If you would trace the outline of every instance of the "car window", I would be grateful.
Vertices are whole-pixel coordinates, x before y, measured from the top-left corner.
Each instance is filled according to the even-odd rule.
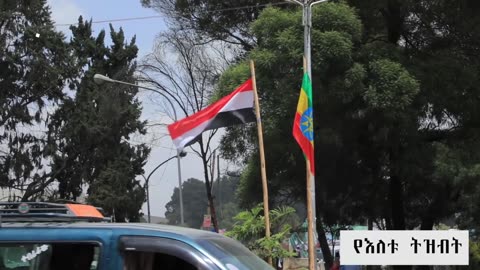
[[[165,254],[158,252],[151,252],[129,251],[124,252],[124,270],[151,270],[155,269],[170,270],[197,270],[198,268],[184,260],[172,255]]]
[[[198,243],[206,250],[222,263],[227,269],[232,270],[272,270],[272,267],[249,250],[238,242],[231,239],[224,237],[226,238],[207,238],[198,240]]]
[[[81,243],[0,243],[0,269],[5,270],[67,270],[96,270],[98,265],[98,261],[100,249],[98,245]]]

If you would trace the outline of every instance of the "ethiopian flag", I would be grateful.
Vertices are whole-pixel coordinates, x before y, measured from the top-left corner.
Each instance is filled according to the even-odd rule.
[[[315,168],[314,161],[314,145],[313,122],[312,90],[312,85],[307,72],[304,75],[295,117],[293,129],[293,135],[297,142],[300,146],[304,154],[306,159],[309,161],[311,174],[314,175]]]

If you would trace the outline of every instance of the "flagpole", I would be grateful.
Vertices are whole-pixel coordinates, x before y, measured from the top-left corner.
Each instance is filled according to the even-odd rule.
[[[303,14],[303,19],[302,23],[304,27],[304,71],[307,72],[312,84],[313,89],[313,79],[311,71],[311,40],[312,18],[312,7],[315,5],[328,1],[329,0],[286,0],[292,2],[298,4],[302,6]],[[314,230],[316,231],[316,220],[317,214],[315,202],[316,202],[315,185],[315,176],[311,175],[310,180],[312,189],[311,191],[313,215],[315,219]]]
[[[314,233],[314,228],[313,224],[314,216],[313,218],[312,195],[312,185],[310,167],[310,161],[306,158],[306,175],[307,197],[307,208],[308,230],[308,246],[309,266],[309,270],[316,270],[316,263]]]
[[[268,191],[266,172],[265,159],[262,125],[260,108],[258,94],[256,86],[255,68],[253,60],[250,60],[250,65],[252,81],[253,88],[254,92],[255,108],[258,135],[259,145],[260,158],[261,168],[262,186],[263,196],[263,202],[265,222],[265,230],[266,238],[270,238],[270,223],[269,214]],[[268,256],[268,263],[272,266],[272,258]]]
[[[315,220],[314,217],[314,192],[313,188],[314,188],[313,176],[310,170],[310,161],[306,158],[306,175],[307,211],[308,233],[308,248],[309,266],[309,270],[316,270],[316,259],[314,233],[315,228],[314,225]],[[304,72],[307,72],[307,68],[308,66],[306,57],[304,55],[303,62]]]
[[[311,69],[311,39],[312,17],[312,6],[329,0],[319,0],[315,1],[311,0],[304,0],[303,6],[304,42],[304,52],[305,56],[304,63],[304,71],[307,72],[312,84],[312,90],[313,88],[313,79]],[[315,219],[313,222],[315,222],[314,228],[316,232],[316,219],[317,215],[316,206],[315,176],[311,174],[311,179],[310,179],[312,190],[311,189],[313,215]]]

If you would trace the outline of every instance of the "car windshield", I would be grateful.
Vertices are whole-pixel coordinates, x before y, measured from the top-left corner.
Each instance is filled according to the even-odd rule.
[[[207,238],[201,239],[198,243],[206,250],[222,263],[227,269],[232,270],[270,270],[274,269],[268,264],[238,242],[228,238]]]

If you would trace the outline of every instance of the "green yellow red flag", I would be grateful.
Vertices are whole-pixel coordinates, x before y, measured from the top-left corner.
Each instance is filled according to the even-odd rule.
[[[315,175],[314,152],[314,144],[313,121],[312,89],[312,85],[308,73],[304,73],[303,80],[296,112],[293,129],[293,135],[303,152],[310,165],[310,171],[312,175]]]

